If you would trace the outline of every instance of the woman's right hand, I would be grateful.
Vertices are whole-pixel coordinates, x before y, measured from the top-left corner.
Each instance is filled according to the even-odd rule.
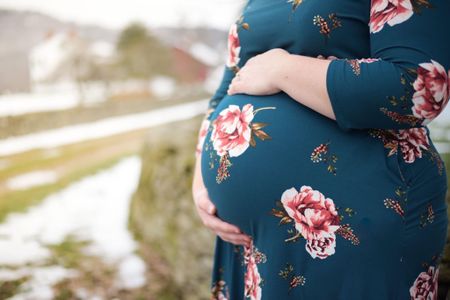
[[[197,212],[201,219],[204,225],[225,241],[238,245],[244,245],[248,247],[250,246],[250,237],[244,233],[236,226],[229,223],[225,222],[216,216],[216,208],[209,198],[206,187],[204,186],[200,167],[200,154],[196,161],[193,180],[192,193]]]

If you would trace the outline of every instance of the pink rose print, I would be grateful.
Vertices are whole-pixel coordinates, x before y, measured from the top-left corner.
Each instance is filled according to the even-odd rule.
[[[422,149],[427,151],[430,146],[428,137],[426,133],[426,129],[423,127],[418,128],[402,129],[398,131],[397,137],[400,148],[403,154],[403,158],[405,162],[410,163],[414,162],[415,158],[422,158]]]
[[[433,147],[430,147],[429,140],[426,127],[421,127],[419,128],[413,128],[396,130],[392,129],[369,129],[369,133],[372,137],[381,139],[382,142],[385,148],[389,149],[387,156],[390,156],[396,154],[401,151],[402,153],[403,160],[408,163],[413,163],[416,158],[422,158],[424,154],[427,154],[432,161],[434,161],[438,169],[439,175],[442,175],[445,168],[442,157],[439,154]]]
[[[428,270],[421,272],[415,280],[413,284],[410,288],[410,295],[412,300],[437,300],[438,292],[438,282],[439,266],[436,270],[434,266],[429,266]]]
[[[300,192],[297,192],[295,188],[291,188],[287,190],[282,194],[281,201],[288,214],[295,222],[296,229],[302,234],[304,238],[309,239],[320,237],[326,234],[334,233],[339,227],[338,223],[339,221],[337,212],[332,199],[326,198],[320,191],[314,190],[309,186],[301,186]]]
[[[196,150],[196,154],[197,156],[200,155],[202,150],[205,138],[207,134],[208,129],[210,124],[210,121],[206,118],[204,118],[201,124],[200,129],[198,134]]]
[[[309,254],[314,258],[319,257],[317,258],[323,259],[335,253],[336,237],[334,233],[324,234],[318,238],[308,239],[305,247]]]
[[[214,281],[211,288],[210,299],[211,300],[230,300],[230,298],[228,286],[226,282],[223,278],[223,274],[224,270],[222,266],[221,265],[218,269],[219,273],[219,277],[218,280]]]
[[[221,110],[217,118],[213,121],[210,139],[217,154],[220,158],[218,173],[216,177],[216,182],[220,183],[225,179],[229,177],[229,173],[228,169],[232,164],[229,158],[240,156],[249,146],[256,147],[256,141],[255,136],[262,140],[272,139],[269,135],[261,129],[267,125],[266,123],[252,121],[257,112],[267,109],[275,109],[275,107],[262,107],[254,110],[253,105],[249,103],[244,105],[242,111],[238,105],[231,104],[226,108]]]
[[[221,300],[228,300],[228,297],[227,299],[223,293],[219,293],[218,299]]]
[[[229,294],[228,289],[224,280],[220,280],[217,282],[215,282],[211,290],[211,295],[210,299],[213,300],[230,300],[229,298]],[[226,294],[226,295],[224,294],[225,292]]]
[[[252,239],[250,247],[244,246],[244,262],[247,266],[246,271],[244,277],[245,284],[244,285],[244,297],[253,300],[260,300],[262,295],[262,290],[261,285],[263,281],[257,267],[257,263],[265,263],[267,259],[265,254],[259,251],[254,245]]]
[[[261,277],[258,271],[258,269],[254,259],[250,258],[249,262],[248,262],[246,271],[245,276],[245,292],[244,290],[245,297],[249,298],[252,300],[257,300],[261,299],[262,290],[260,286],[261,281]]]
[[[230,28],[229,30],[228,37],[228,55],[226,65],[231,68],[236,67],[240,60],[239,56],[241,48],[237,29],[237,24],[233,23]]]
[[[276,217],[281,218],[279,225],[293,223],[297,232],[292,236],[286,239],[285,242],[292,242],[302,237],[306,239],[305,248],[312,258],[324,259],[335,253],[336,241],[336,237],[338,234],[355,245],[359,245],[360,242],[358,237],[353,231],[349,223],[341,224],[341,221],[344,216],[338,213],[338,206],[336,208],[333,200],[324,196],[320,191],[312,189],[310,186],[303,185],[298,192],[295,188],[286,189],[282,194],[281,199],[276,201],[276,205],[283,208],[284,210],[272,208],[270,213]],[[348,207],[344,210],[350,219],[356,213],[352,208]],[[287,232],[292,233],[292,228]]]
[[[370,24],[370,32],[373,33],[379,32],[383,28],[385,24],[392,26],[403,22],[409,19],[413,14],[413,6],[410,0],[372,0],[371,4],[370,19],[369,26]]]
[[[213,141],[213,146],[219,156],[222,156],[228,152],[230,157],[235,157],[241,155],[249,146],[251,134],[250,122],[252,121],[254,116],[253,111],[253,106],[250,104],[246,104],[241,111],[238,105],[229,105],[229,107],[221,111],[219,115],[213,123],[213,128],[211,137]]]
[[[332,199],[328,198],[318,191],[313,189],[309,186],[303,185],[298,193],[295,188],[287,189],[282,195],[281,202],[288,214],[295,222],[295,227],[307,241],[305,248],[313,258],[318,257],[322,259],[330,255],[334,254],[335,240],[335,231],[339,229],[339,217]]]
[[[413,98],[414,105],[412,109],[415,116],[424,119],[423,125],[426,125],[440,113],[448,103],[450,94],[450,70],[448,74],[442,65],[432,59],[430,63],[421,63],[417,71],[417,79],[414,81],[413,86],[415,91]]]

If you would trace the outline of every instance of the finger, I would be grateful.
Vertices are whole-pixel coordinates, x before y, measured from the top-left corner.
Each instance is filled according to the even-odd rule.
[[[248,247],[250,245],[250,241],[245,239],[235,237],[229,234],[223,233],[218,234],[218,235],[222,240],[238,245],[243,245]]]
[[[228,236],[230,238],[241,240],[246,242],[250,242],[251,241],[251,237],[245,233],[241,232],[241,233],[230,232],[218,230],[215,230],[214,232],[219,235],[220,234]]]
[[[217,235],[222,238],[222,239],[230,242],[236,244],[241,244],[246,246],[250,246],[251,244],[251,239],[247,236],[243,237],[232,234],[220,232],[218,232]]]
[[[220,235],[232,240],[246,243],[250,243],[251,240],[250,237],[245,234],[240,234],[225,232],[219,231],[215,233],[218,235]]]
[[[226,222],[214,215],[210,215],[204,211],[200,211],[200,215],[205,226],[206,226],[214,230],[214,231],[218,231],[231,233],[242,234],[241,230],[236,226],[232,224]]]

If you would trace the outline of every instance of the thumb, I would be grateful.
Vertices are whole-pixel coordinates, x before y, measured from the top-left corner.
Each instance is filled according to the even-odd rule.
[[[216,212],[216,208],[212,202],[210,201],[209,200],[208,207],[208,213],[210,214],[214,214]]]
[[[214,204],[211,201],[209,197],[209,195],[205,189],[204,192],[204,196],[200,198],[201,204],[200,204],[206,212],[210,214],[214,214],[216,209]]]

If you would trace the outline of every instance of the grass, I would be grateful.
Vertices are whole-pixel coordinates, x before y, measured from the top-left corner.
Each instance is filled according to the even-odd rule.
[[[0,171],[0,182],[3,182],[10,177],[29,172],[44,169],[53,170],[58,174],[59,178],[56,183],[47,184],[30,188],[26,190],[9,190],[5,187],[0,189],[0,222],[4,220],[9,213],[23,211],[30,206],[39,203],[47,196],[67,186],[71,183],[115,164],[122,158],[139,153],[141,143],[148,129],[146,130],[140,130],[96,140],[70,145],[59,148],[59,154],[53,157],[46,156],[44,150],[35,150],[13,156],[6,158],[9,166]]]
[[[7,299],[15,295],[16,295],[19,290],[21,285],[28,280],[29,280],[29,276],[26,276],[16,280],[6,281],[0,281],[0,299]]]

